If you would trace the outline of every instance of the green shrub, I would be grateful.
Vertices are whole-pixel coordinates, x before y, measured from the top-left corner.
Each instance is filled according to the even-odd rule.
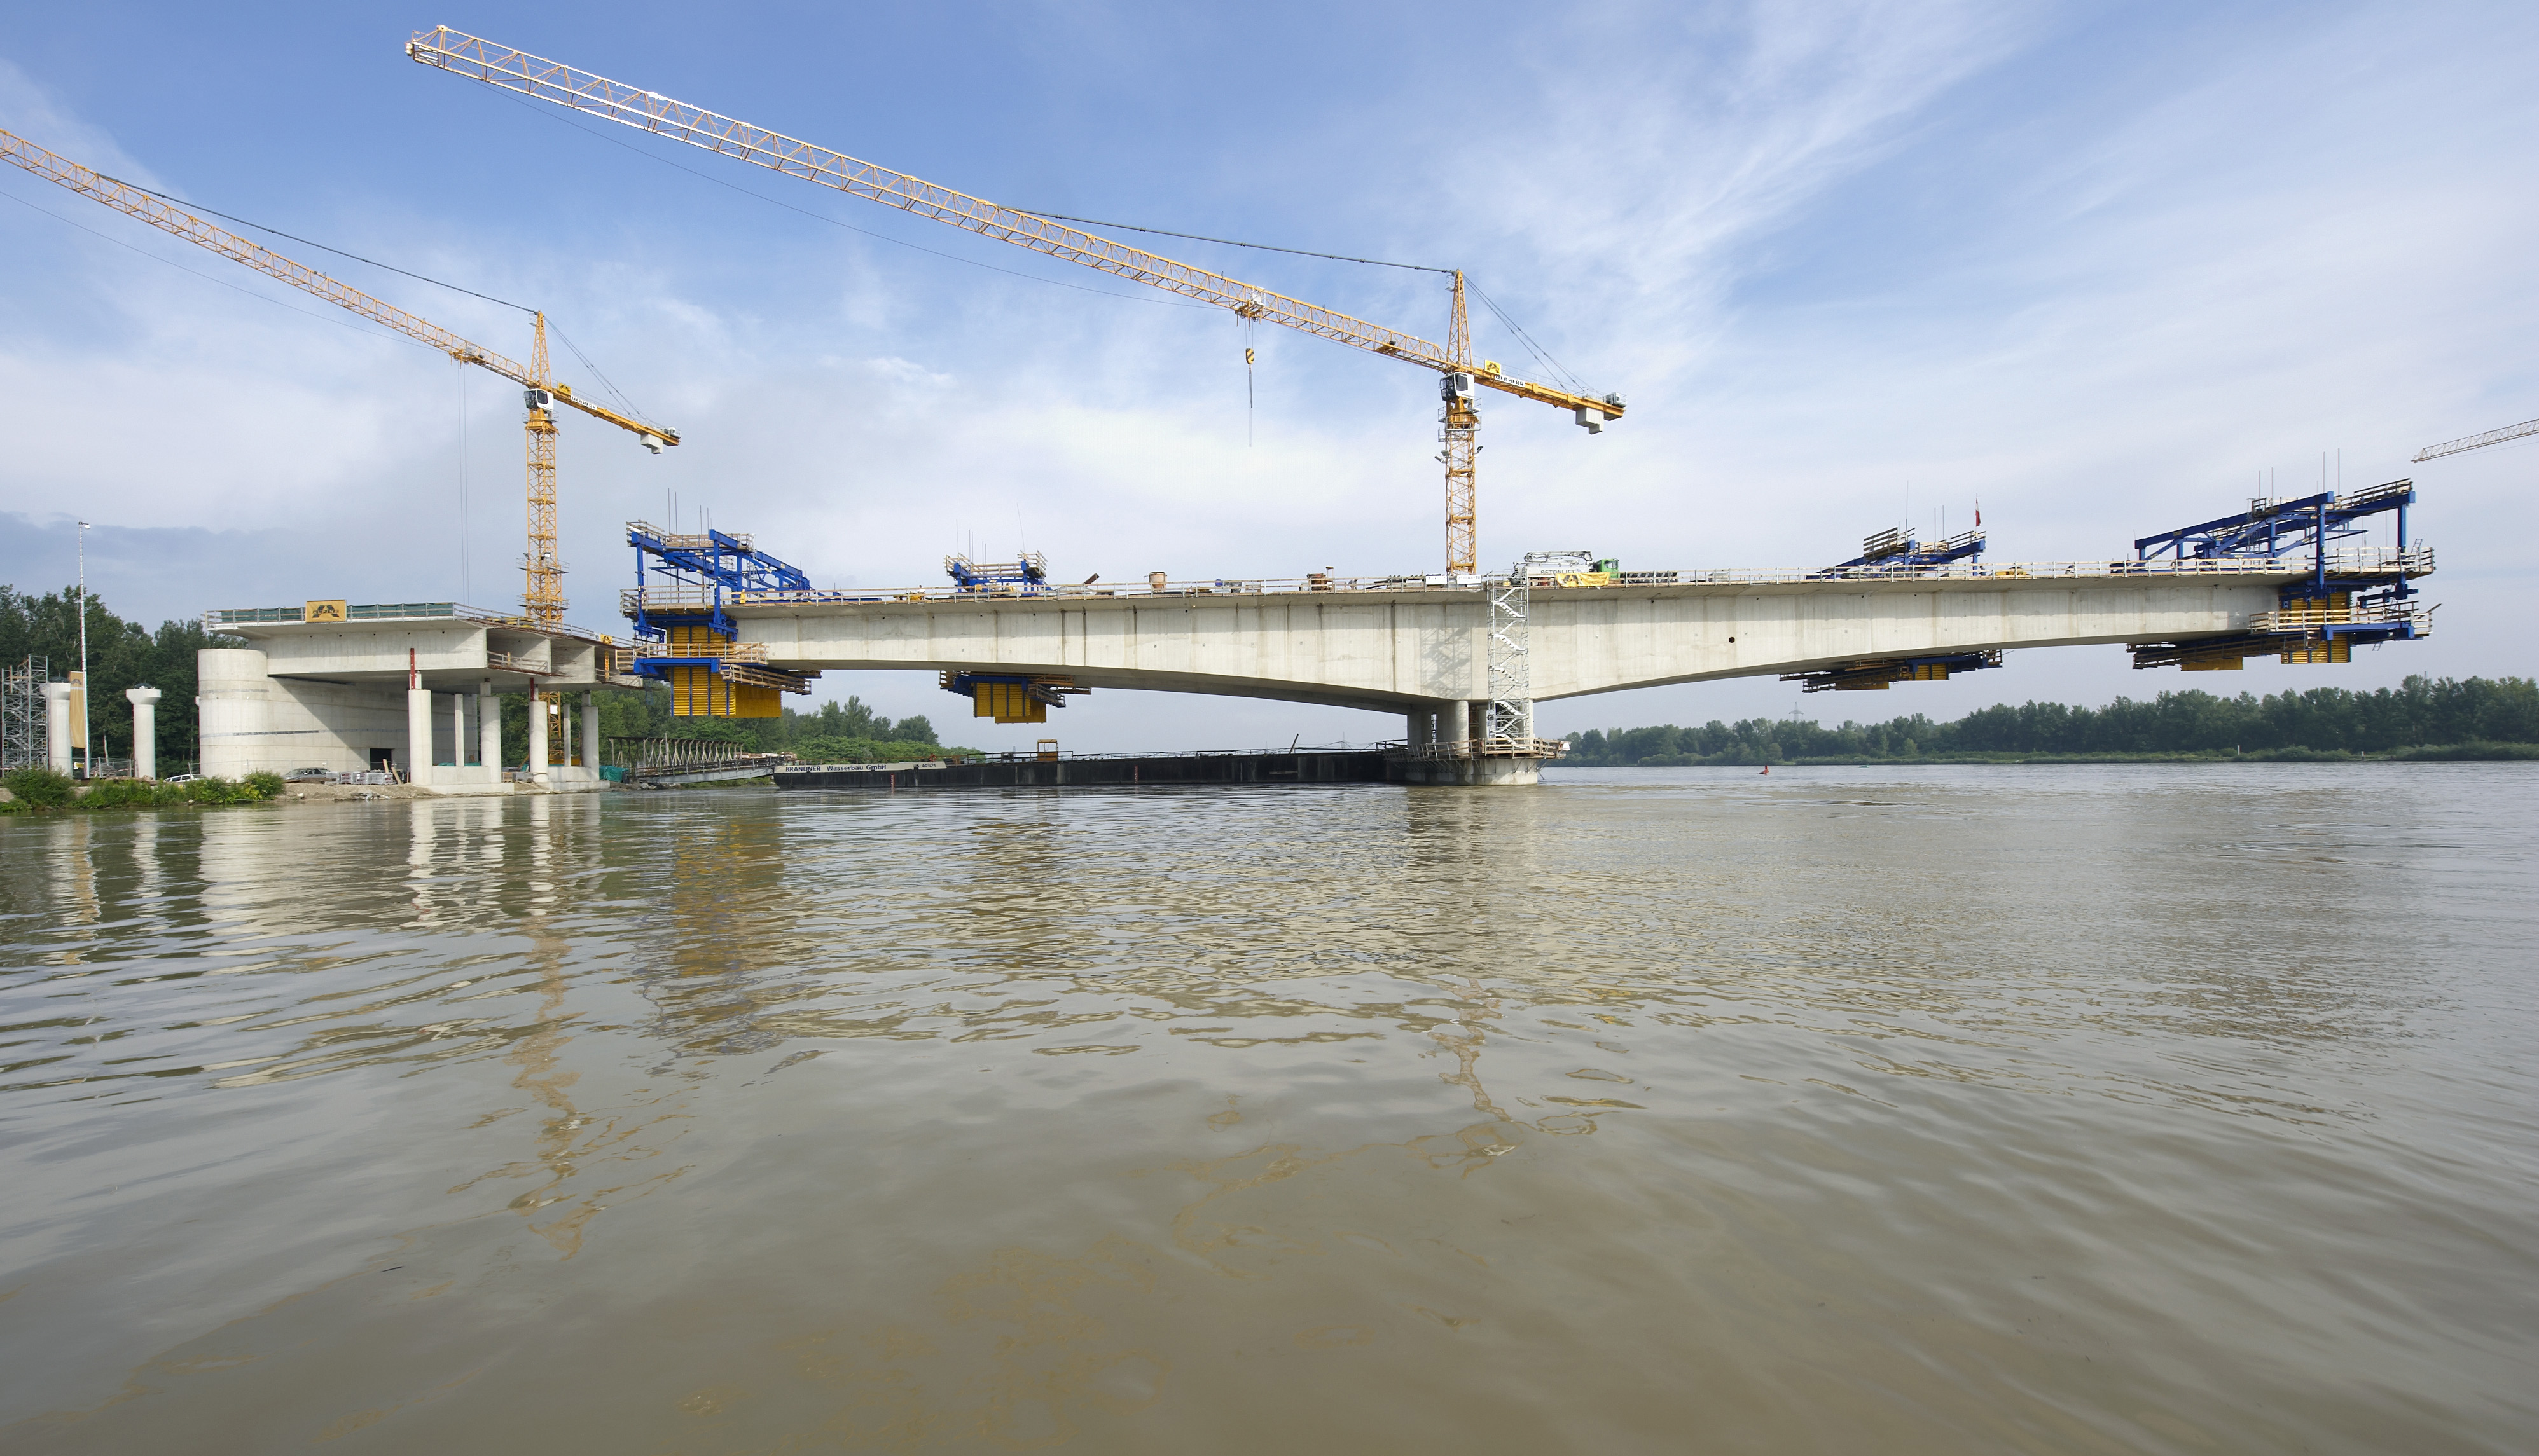
[[[217,776],[206,776],[182,785],[185,801],[199,805],[221,805],[243,802],[255,802],[258,797],[252,788],[237,781]]]
[[[258,771],[246,775],[242,781],[243,786],[253,791],[258,800],[270,800],[278,797],[284,789],[284,781],[279,774],[269,771]]]
[[[0,778],[0,787],[6,787],[18,803],[34,810],[61,808],[73,801],[75,784],[70,777],[47,768],[31,768],[15,770]]]
[[[87,810],[150,806],[159,802],[159,786],[154,781],[139,779],[105,779],[93,784],[86,795],[80,800],[80,807]]]

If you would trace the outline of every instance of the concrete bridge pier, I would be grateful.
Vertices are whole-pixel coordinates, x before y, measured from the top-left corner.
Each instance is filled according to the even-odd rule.
[[[69,707],[74,686],[66,682],[47,682],[40,688],[46,706],[47,763],[56,773],[69,774],[73,767],[72,749],[73,745]]]
[[[1541,761],[1530,758],[1422,757],[1406,755],[1388,761],[1388,779],[1401,783],[1452,786],[1539,785]]]
[[[492,771],[487,781],[499,784],[501,780],[502,760],[501,737],[501,712],[492,678],[481,680],[477,695],[480,762]]]
[[[1394,781],[1418,784],[1473,786],[1531,784],[1540,783],[1540,760],[1475,757],[1470,751],[1482,738],[1486,702],[1449,698],[1424,711],[1406,714],[1406,750],[1388,760],[1388,777]]]
[[[548,786],[550,781],[549,764],[547,761],[548,735],[547,718],[554,706],[533,691],[528,695],[528,779],[540,787]]]
[[[407,690],[407,732],[406,762],[408,783],[418,786],[430,786],[433,781],[434,745],[432,720],[433,695],[428,689],[416,687]]]
[[[148,687],[126,689],[125,695],[132,705],[133,735],[132,773],[138,779],[156,779],[155,733],[155,704],[164,696],[160,690]]]

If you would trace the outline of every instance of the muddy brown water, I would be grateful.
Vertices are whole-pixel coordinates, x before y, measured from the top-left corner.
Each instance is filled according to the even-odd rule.
[[[824,796],[727,792],[0,820],[0,1446],[9,1453],[1063,1451],[1103,1452],[2508,1452],[2539,1448],[2539,1103],[2532,1071],[2539,770],[2518,764],[1555,772],[1540,790],[1292,788]]]

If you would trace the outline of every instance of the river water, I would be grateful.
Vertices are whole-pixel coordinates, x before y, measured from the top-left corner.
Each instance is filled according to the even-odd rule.
[[[2507,1452],[2539,1447],[2539,1102],[2532,1068],[2539,768],[2431,765],[1554,771],[1540,790],[1233,788],[858,796],[730,791],[0,820],[0,1448],[11,1453],[1065,1451],[1096,1452]]]

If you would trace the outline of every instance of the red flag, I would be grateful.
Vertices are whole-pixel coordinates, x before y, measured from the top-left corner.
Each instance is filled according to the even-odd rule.
[[[1982,522],[1979,497],[1975,502],[1974,521],[1975,527],[1980,530]]]

